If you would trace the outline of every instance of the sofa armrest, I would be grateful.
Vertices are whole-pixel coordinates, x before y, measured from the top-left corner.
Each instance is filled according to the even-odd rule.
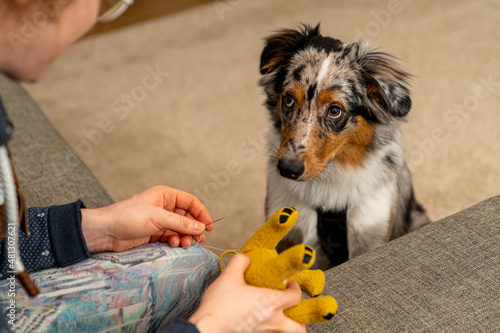
[[[90,208],[103,206],[111,204],[113,200],[90,171],[56,130],[40,109],[23,88],[17,83],[0,73],[0,93],[6,110],[14,126],[14,136],[9,145],[14,166],[29,206],[47,206],[75,201],[79,198]]]
[[[497,331],[500,327],[500,222],[500,196],[496,196],[458,213],[428,225],[409,234],[326,272],[327,281],[324,293],[335,297],[340,305],[337,316],[330,323],[310,325],[308,332],[440,332],[444,331],[461,332]]]

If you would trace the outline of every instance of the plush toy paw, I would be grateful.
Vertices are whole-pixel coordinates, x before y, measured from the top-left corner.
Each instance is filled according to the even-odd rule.
[[[294,226],[298,216],[298,212],[294,208],[286,207],[277,211],[243,246],[240,252],[246,254],[251,258],[251,263],[245,274],[245,281],[252,285],[275,289],[285,289],[291,279],[296,281],[305,293],[316,298],[302,300],[297,306],[284,310],[286,315],[300,323],[307,324],[327,321],[334,317],[337,310],[337,304],[334,298],[327,296],[314,297],[321,293],[324,287],[325,281],[324,273],[320,270],[308,270],[315,262],[315,251],[311,246],[303,244],[296,245],[279,254],[275,249],[278,243]],[[223,258],[223,254],[220,261],[220,267]]]
[[[292,280],[296,281],[301,287],[301,288],[308,296],[313,297],[320,295],[323,290],[325,283],[325,276],[323,271],[319,270],[304,270],[297,274],[293,276]]]
[[[327,296],[320,296],[315,298],[307,299],[302,300],[297,306],[287,309],[284,312],[287,316],[302,324],[326,322],[334,317],[337,311],[338,305],[334,298]]]

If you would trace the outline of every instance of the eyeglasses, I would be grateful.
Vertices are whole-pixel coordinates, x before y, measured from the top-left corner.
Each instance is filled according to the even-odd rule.
[[[128,8],[130,6],[134,3],[134,0],[119,0],[114,4],[110,6],[109,3],[111,1],[102,1],[101,7],[107,7],[105,6],[106,4],[108,8],[104,10],[104,11],[98,18],[98,22],[103,23],[112,21],[116,19],[124,13]]]

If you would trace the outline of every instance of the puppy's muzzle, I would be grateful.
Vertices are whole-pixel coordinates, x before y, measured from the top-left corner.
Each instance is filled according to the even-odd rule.
[[[281,158],[278,162],[277,167],[279,174],[284,177],[289,179],[296,180],[301,177],[305,170],[305,166],[300,160],[292,158]]]

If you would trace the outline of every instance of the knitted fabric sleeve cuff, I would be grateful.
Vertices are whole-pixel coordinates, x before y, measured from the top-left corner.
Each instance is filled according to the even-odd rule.
[[[48,214],[48,228],[52,251],[58,266],[64,267],[86,259],[91,255],[87,248],[83,235],[81,224],[82,221],[81,208],[85,208],[83,201],[79,200],[77,202],[64,205],[49,207]]]

